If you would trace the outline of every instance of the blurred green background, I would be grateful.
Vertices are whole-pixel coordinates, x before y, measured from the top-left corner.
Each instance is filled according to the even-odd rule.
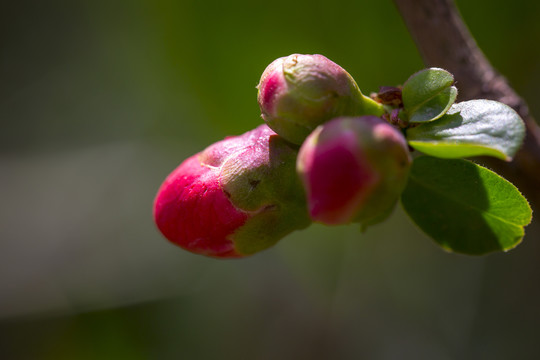
[[[260,124],[255,87],[263,70],[273,59],[293,53],[322,53],[347,69],[367,95],[382,85],[398,85],[423,65],[392,1],[247,1],[149,1],[6,1],[0,9],[0,358],[4,359],[540,359],[540,230],[537,222],[529,226],[523,244],[509,253],[476,258],[445,253],[411,224],[399,208],[388,221],[361,234],[355,225],[332,228],[317,226],[293,234],[271,249],[245,260],[219,261],[190,254],[168,243],[154,227],[151,212],[153,198],[162,180],[182,160],[227,135],[240,134]],[[528,102],[534,115],[540,117],[540,2],[532,0],[458,1],[464,17],[486,55]]]

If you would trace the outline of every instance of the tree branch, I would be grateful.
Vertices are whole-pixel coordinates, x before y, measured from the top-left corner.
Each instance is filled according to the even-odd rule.
[[[508,163],[496,159],[484,157],[477,159],[499,173],[520,188],[535,208],[540,208],[540,129],[530,114],[526,102],[511,88],[506,79],[496,71],[479,48],[471,35],[452,0],[394,0],[426,65],[432,67],[441,67],[454,74],[459,92],[459,100],[478,99],[490,99],[499,101],[508,105],[515,109],[525,121],[527,132],[524,144],[512,162]]]

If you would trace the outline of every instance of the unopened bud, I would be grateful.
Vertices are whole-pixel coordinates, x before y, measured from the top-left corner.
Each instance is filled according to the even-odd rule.
[[[337,118],[317,128],[306,140],[300,150],[297,162],[297,170],[306,188],[309,212],[313,220],[330,225],[360,222],[365,226],[379,221],[390,213],[405,186],[411,162],[411,158],[405,139],[399,130],[375,116]]]
[[[169,175],[159,190],[154,203],[154,216],[156,224],[165,237],[174,243],[192,252],[213,257],[226,258],[246,256],[270,247],[290,232],[307,227],[311,222],[307,210],[303,189],[295,170],[297,151],[265,125],[261,126],[240,136],[230,137],[209,147],[202,152],[187,159]]]
[[[309,134],[319,125],[333,118],[340,116],[375,115],[380,116],[383,112],[382,105],[363,95],[352,77],[340,66],[321,55],[306,55],[294,54],[289,56],[277,59],[268,66],[262,75],[258,88],[258,100],[264,121],[278,134],[293,143],[300,145]]]

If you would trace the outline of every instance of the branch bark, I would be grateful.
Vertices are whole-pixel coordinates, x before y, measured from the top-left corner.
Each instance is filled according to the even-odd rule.
[[[490,99],[499,101],[508,105],[518,112],[525,122],[527,133],[524,144],[512,162],[508,163],[496,159],[484,157],[477,159],[500,174],[519,187],[534,207],[540,209],[540,130],[534,119],[529,113],[527,104],[511,87],[503,76],[496,71],[479,48],[460,15],[456,6],[452,0],[394,0],[417,47],[426,65],[430,67],[441,67],[454,74],[459,92],[459,101],[471,99]]]

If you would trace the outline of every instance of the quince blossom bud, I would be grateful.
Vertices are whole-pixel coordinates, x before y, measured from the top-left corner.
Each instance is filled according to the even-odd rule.
[[[297,151],[265,125],[261,126],[242,135],[228,138],[212,145],[203,151],[187,159],[169,175],[159,189],[154,204],[154,218],[159,229],[167,239],[189,251],[208,256],[222,258],[243,257],[270,247],[290,232],[307,227],[311,222],[307,210],[303,189],[295,170]]]
[[[263,120],[278,134],[293,143],[300,145],[309,134],[319,125],[333,118],[340,116],[375,115],[380,116],[383,112],[382,105],[363,95],[352,77],[341,67],[322,55],[308,55],[294,54],[287,57],[278,58],[267,67],[263,73],[258,87],[258,101],[262,114]]]
[[[412,162],[406,141],[401,132],[386,122],[375,116],[337,118],[319,127],[306,139],[299,152],[297,163],[297,170],[304,183],[307,193],[309,211],[313,220],[330,225],[359,222],[366,226],[380,221],[389,215],[406,184],[409,169]]]

